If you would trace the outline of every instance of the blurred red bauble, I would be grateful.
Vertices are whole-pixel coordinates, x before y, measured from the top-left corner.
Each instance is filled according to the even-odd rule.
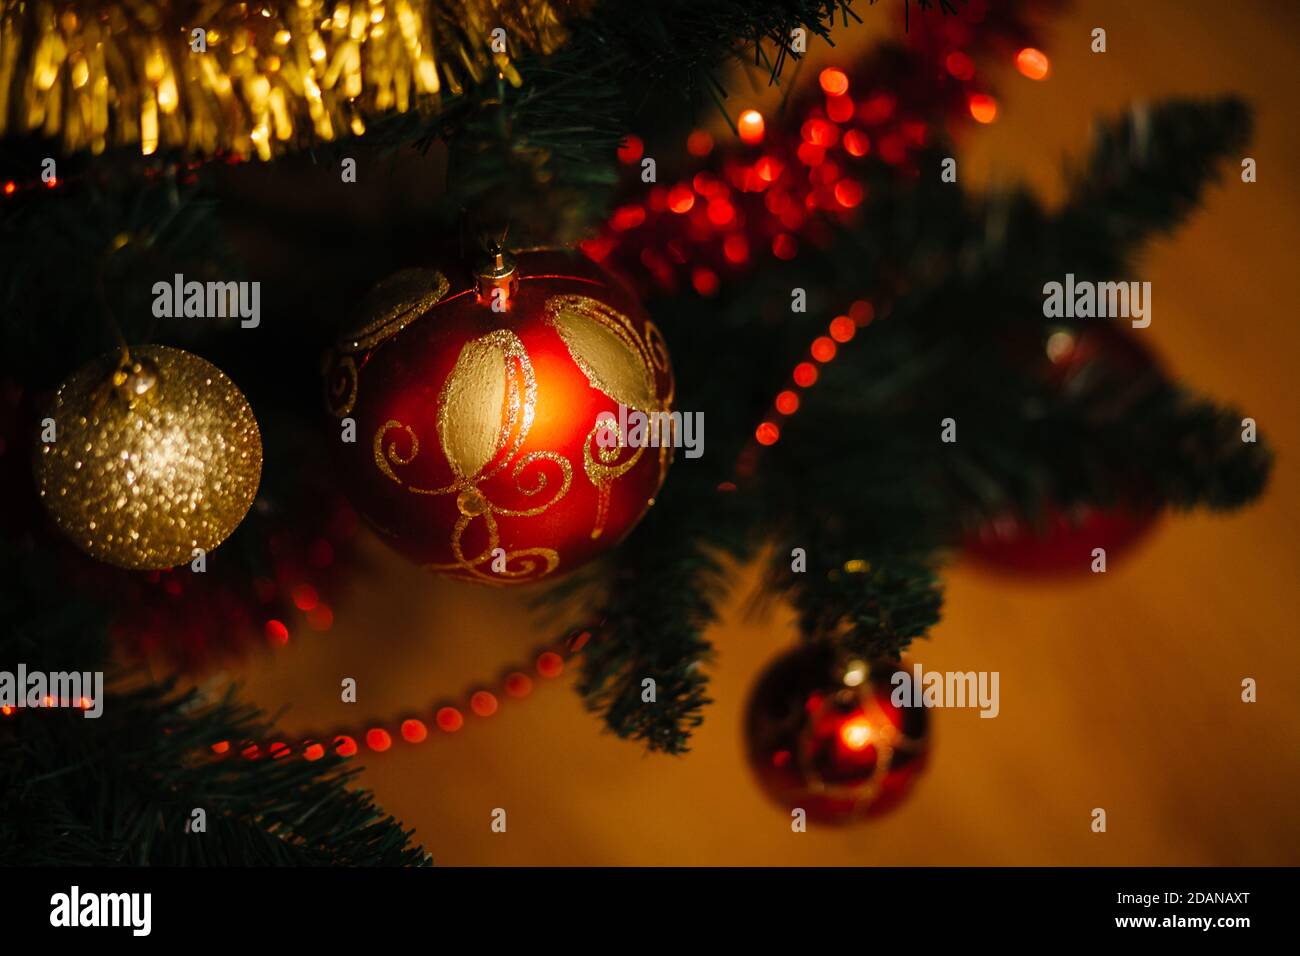
[[[1130,505],[1103,507],[1084,504],[1067,507],[1049,504],[1037,518],[1008,513],[997,517],[964,535],[963,552],[984,566],[1023,575],[1047,577],[1091,573],[1096,548],[1104,549],[1108,568],[1148,536],[1158,522],[1159,512],[1149,507]],[[1077,328],[1049,327],[1040,333],[1038,342],[1017,343],[1013,351],[1019,361],[1037,364],[1042,382],[1060,391],[1078,388],[1084,379],[1114,381],[1118,388],[1141,390],[1160,380],[1160,362],[1136,332],[1111,322],[1098,322]]]
[[[1139,388],[1158,381],[1164,373],[1159,359],[1140,333],[1115,322],[1096,320],[1079,327],[1049,325],[1037,331],[1032,341],[1016,344],[1019,361],[1036,364],[1041,378],[1049,386],[1061,390],[1079,387],[1079,378],[1100,373],[1123,382],[1126,386]]]
[[[327,359],[327,404],[344,427],[355,421],[355,442],[341,442],[344,477],[358,512],[397,550],[433,570],[484,583],[525,583],[567,572],[608,549],[632,529],[652,503],[672,459],[669,434],[652,446],[643,424],[646,416],[669,411],[674,394],[671,367],[664,339],[632,295],[587,258],[568,252],[542,251],[501,256],[473,272],[461,266],[405,270],[380,283],[364,303],[359,327],[343,339]]]
[[[982,564],[1018,574],[1048,576],[1091,573],[1095,548],[1105,549],[1108,568],[1117,557],[1125,555],[1153,529],[1158,519],[1158,512],[1122,507],[1108,509],[1081,506],[1068,510],[1051,507],[1037,523],[1012,515],[995,519],[967,536],[964,542],[964,552]]]
[[[746,707],[745,732],[749,761],[765,793],[785,809],[803,808],[812,822],[843,824],[885,813],[901,802],[924,766],[928,750],[928,715],[923,707],[897,707],[891,700],[891,675],[900,668],[889,661],[869,666],[860,661],[838,662],[833,649],[822,645],[805,645],[779,658],[761,676]]]
[[[296,501],[280,501],[267,508],[256,507],[242,529],[242,562],[216,562],[200,575],[183,568],[165,571],[124,572],[86,568],[86,583],[113,603],[114,610],[109,633],[124,652],[134,659],[159,660],[187,674],[198,674],[239,661],[258,648],[277,649],[305,634],[329,632],[334,624],[333,605],[346,590],[355,557],[354,537],[359,522],[351,508],[333,490],[310,485],[310,478],[301,479],[296,487],[307,491]]]

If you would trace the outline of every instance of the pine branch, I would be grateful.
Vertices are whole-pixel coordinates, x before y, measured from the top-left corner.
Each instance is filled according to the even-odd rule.
[[[830,28],[837,17],[858,19],[847,0],[669,0],[649,4],[639,0],[606,0],[594,15],[571,24],[569,42],[550,57],[528,57],[519,64],[523,83],[518,89],[497,81],[467,92],[440,116],[440,135],[453,148],[449,184],[452,200],[468,211],[477,228],[498,230],[510,223],[521,241],[574,241],[603,210],[615,181],[615,148],[630,129],[637,111],[648,102],[671,103],[677,116],[690,116],[704,103],[726,94],[719,76],[725,65],[747,59],[765,44],[778,52],[770,61],[771,78],[776,81],[788,59],[800,56],[791,47],[796,26],[830,43]]]
[[[643,741],[649,750],[678,754],[686,751],[691,729],[702,721],[701,710],[708,703],[705,667],[712,657],[712,648],[702,633],[717,617],[717,606],[729,592],[730,564],[753,553],[747,530],[752,522],[737,515],[738,499],[716,492],[716,483],[698,472],[664,488],[653,510],[661,519],[637,531],[596,573],[600,598],[590,597],[599,621],[595,639],[584,652],[578,689],[591,710],[601,712],[608,727],[620,737]],[[647,689],[653,688],[654,700],[647,700]]]
[[[1124,264],[1140,242],[1176,228],[1196,209],[1207,186],[1217,178],[1220,164],[1225,158],[1238,157],[1249,138],[1253,122],[1249,107],[1240,98],[1226,97],[1206,101],[1173,100],[1154,105],[1137,103],[1126,116],[1096,127],[1092,151],[1085,166],[1073,173],[1069,199],[1055,222],[1061,258],[1066,264],[1082,255],[1102,271],[1112,271]]]
[[[843,651],[864,660],[897,659],[915,638],[922,637],[939,619],[943,598],[931,554],[865,552],[860,538],[835,533],[826,526],[803,528],[805,532],[789,539],[791,547],[777,548],[768,579],[773,590],[786,593],[799,616],[800,630],[805,639],[813,641],[834,640]],[[796,546],[808,555],[808,567],[800,572],[793,571],[791,555]]]
[[[0,222],[0,353],[18,358],[5,366],[22,380],[49,387],[90,358],[116,346],[111,323],[117,321],[130,342],[150,339],[153,283],[178,271],[196,279],[240,274],[220,231],[213,202],[174,174],[141,181],[115,175],[102,182],[93,178],[62,186],[51,195],[39,194],[9,199]]]
[[[419,865],[428,858],[396,821],[381,812],[368,792],[349,786],[356,771],[342,771],[339,758],[328,756],[318,761],[209,759],[210,748],[215,742],[271,739],[272,729],[255,709],[228,698],[206,705],[193,693],[178,693],[173,684],[151,685],[140,672],[116,671],[110,675],[101,717],[87,720],[78,710],[24,709],[0,722],[0,788],[6,795],[6,813],[0,817],[0,863],[7,865],[319,865]],[[13,670],[20,661],[31,671],[103,671],[108,665],[104,618],[97,610],[67,596],[54,566],[45,556],[0,541],[0,574],[8,584],[0,595],[0,669]],[[206,811],[207,832],[188,833],[186,828],[196,807]]]
[[[783,423],[780,443],[765,450],[750,487],[737,494],[725,521],[748,542],[777,541],[768,583],[794,603],[805,638],[836,641],[844,651],[869,659],[896,655],[938,620],[941,603],[935,560],[972,523],[1011,509],[1032,515],[1048,504],[1236,507],[1260,494],[1272,460],[1267,444],[1241,442],[1241,413],[1198,398],[1123,352],[1101,351],[1062,382],[1044,376],[1042,285],[1068,272],[1114,278],[1143,238],[1177,225],[1213,177],[1217,160],[1236,151],[1247,124],[1244,108],[1232,100],[1208,104],[1171,103],[1150,110],[1140,151],[1131,119],[1106,126],[1066,209],[1051,217],[1024,191],[975,202],[931,175],[905,185],[885,175],[873,180],[858,229],[841,231],[828,249],[788,264],[775,262],[715,299],[675,296],[650,304],[679,361],[680,408],[703,409],[712,435],[708,458],[729,459],[809,341],[835,312],[892,276],[908,288],[883,319],[862,330],[804,395],[799,413]],[[697,698],[685,712],[643,706],[636,678],[653,670],[678,687],[699,654],[713,606],[701,600],[667,617],[647,594],[675,606],[725,587],[717,565],[700,568],[703,590],[692,584],[700,552],[715,532],[701,510],[654,509],[616,558],[629,576],[606,596],[602,613],[617,626],[592,662],[583,691],[616,732],[668,750],[698,723]],[[776,308],[795,286],[810,290],[806,315]],[[958,443],[939,446],[940,421],[951,414],[961,423]],[[665,492],[665,501],[686,481],[696,462],[678,462]],[[791,570],[791,549],[806,549],[807,571]],[[1053,322],[1079,330],[1114,318]],[[919,164],[937,170],[940,149]]]

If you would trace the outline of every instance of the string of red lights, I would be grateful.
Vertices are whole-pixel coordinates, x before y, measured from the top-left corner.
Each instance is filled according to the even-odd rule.
[[[196,183],[200,169],[210,164],[237,165],[248,161],[243,157],[226,152],[204,161],[175,159],[146,162],[140,167],[140,173],[146,180],[173,179],[185,185]],[[102,175],[92,167],[86,171],[67,176],[52,176],[46,180],[43,176],[35,176],[28,179],[6,179],[0,182],[0,199],[9,199],[19,197],[23,194],[58,189],[62,190],[82,183],[100,181]]]

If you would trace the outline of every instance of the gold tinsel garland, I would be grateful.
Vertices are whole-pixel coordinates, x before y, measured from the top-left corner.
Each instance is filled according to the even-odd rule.
[[[594,0],[270,0],[258,3],[187,2],[183,0],[64,0],[0,0],[0,136],[32,132],[58,139],[68,152],[137,143],[145,156],[173,147],[201,157],[225,152],[268,159],[285,147],[364,133],[368,118],[436,107],[440,92],[460,93],[464,83],[498,72],[515,86],[521,81],[509,54],[499,50],[551,52],[565,41],[564,18],[587,12]],[[196,30],[204,31],[205,52],[197,51]]]

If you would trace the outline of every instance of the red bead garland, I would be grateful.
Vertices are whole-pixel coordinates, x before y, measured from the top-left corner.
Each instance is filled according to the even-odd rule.
[[[210,744],[210,752],[217,757],[239,756],[247,760],[299,756],[310,761],[321,759],[329,751],[340,757],[354,757],[363,749],[357,740],[362,741],[366,750],[373,754],[390,751],[398,739],[408,744],[419,745],[431,739],[430,726],[418,716],[408,716],[391,724],[371,724],[355,730],[339,730],[327,735],[306,735],[293,744],[278,740],[264,744],[246,740],[236,752],[228,739]],[[516,670],[502,680],[499,694],[482,688],[470,694],[466,709],[476,717],[488,718],[499,712],[503,697],[518,700],[531,696],[534,683],[529,674]],[[590,630],[580,630],[570,634],[565,642],[538,652],[533,667],[537,676],[545,680],[554,680],[563,675],[566,655],[575,656],[586,646],[592,635]],[[457,706],[443,705],[432,712],[432,723],[442,734],[455,734],[466,725],[465,711]]]

